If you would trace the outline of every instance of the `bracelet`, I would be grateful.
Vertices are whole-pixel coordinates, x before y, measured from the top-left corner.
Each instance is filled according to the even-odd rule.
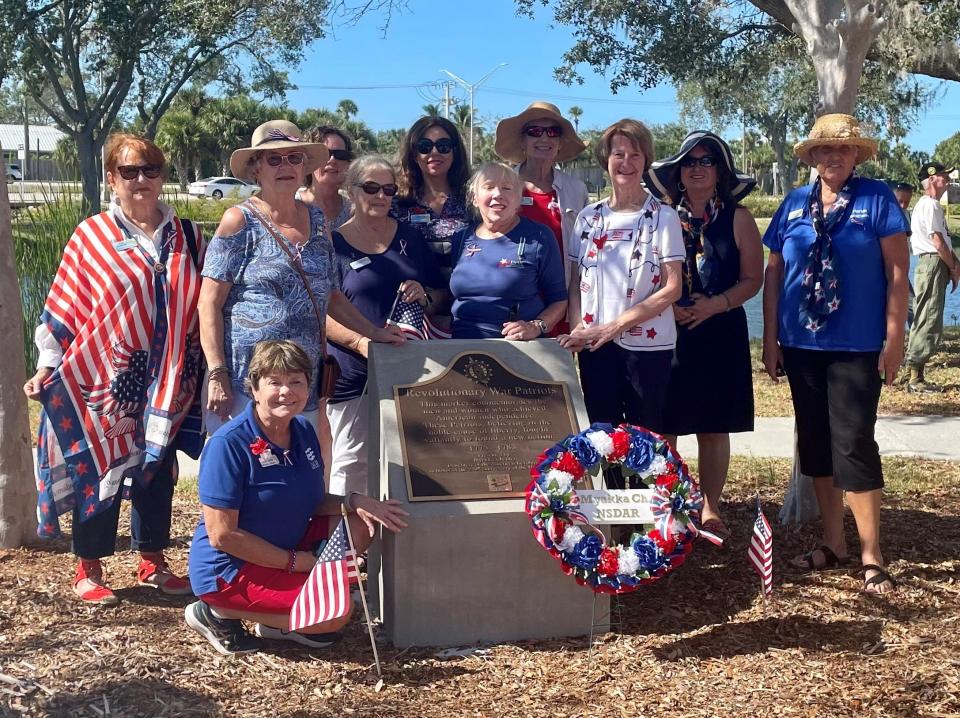
[[[286,568],[286,572],[292,574],[294,570],[296,559],[296,553],[297,553],[295,549],[291,549],[289,552],[289,557],[288,562]]]
[[[212,378],[218,375],[223,374],[231,375],[232,373],[228,365],[224,364],[218,364],[208,369],[208,378]]]
[[[432,298],[430,294],[427,290],[424,290],[424,297],[426,301],[426,306],[429,307],[433,302]]]
[[[540,330],[540,336],[546,336],[548,333],[548,329],[545,321],[539,317],[535,319],[530,322]]]
[[[723,298],[725,300],[726,306],[726,307],[724,311],[728,311],[732,308],[732,304],[731,303],[728,296],[723,291],[719,296]]]
[[[360,492],[352,491],[343,497],[343,504],[347,511],[353,511],[354,509],[351,503],[351,500],[354,495],[361,495]]]

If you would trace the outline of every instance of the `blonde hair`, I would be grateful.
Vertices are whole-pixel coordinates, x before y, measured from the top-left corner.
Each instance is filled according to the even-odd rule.
[[[295,342],[287,340],[280,341],[274,340],[259,341],[254,348],[249,365],[247,377],[244,382],[246,392],[252,395],[252,391],[258,388],[259,382],[262,378],[273,375],[282,374],[303,373],[309,382],[312,377],[313,367],[310,359],[304,350]]]
[[[518,194],[522,193],[520,176],[511,166],[501,162],[491,161],[483,164],[477,169],[470,179],[467,186],[467,200],[469,205],[474,205],[479,188],[485,181],[502,181],[506,178],[512,182]]]

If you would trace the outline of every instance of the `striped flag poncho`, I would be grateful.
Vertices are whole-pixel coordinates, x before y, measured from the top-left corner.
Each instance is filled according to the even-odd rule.
[[[108,211],[82,221],[69,240],[40,318],[64,351],[62,362],[44,385],[37,450],[38,532],[41,537],[59,536],[58,516],[77,507],[84,519],[111,506],[124,480],[150,481],[152,466],[177,447],[197,456],[202,443],[196,394],[202,368],[197,311],[201,279],[202,242],[194,223],[174,217],[163,229],[159,260],[149,256]],[[192,440],[177,446],[188,435]]]

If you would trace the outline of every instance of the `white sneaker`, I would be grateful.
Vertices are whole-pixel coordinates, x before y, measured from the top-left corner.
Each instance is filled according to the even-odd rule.
[[[342,634],[338,632],[326,633],[315,633],[309,634],[296,631],[286,631],[259,623],[254,626],[253,633],[262,639],[292,641],[311,648],[326,648],[342,640]]]

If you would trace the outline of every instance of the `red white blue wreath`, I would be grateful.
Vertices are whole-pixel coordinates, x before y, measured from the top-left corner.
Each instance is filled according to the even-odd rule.
[[[698,526],[702,500],[697,482],[691,477],[684,462],[662,437],[644,428],[623,424],[615,429],[609,424],[594,424],[586,430],[568,437],[539,456],[531,470],[532,482],[527,486],[525,509],[531,518],[534,537],[553,556],[560,561],[564,572],[598,593],[626,593],[659,579],[683,563],[692,550],[694,540],[701,532]],[[581,511],[575,483],[586,476],[596,476],[613,465],[619,465],[626,480],[635,475],[653,492],[649,503],[655,524],[644,533],[634,532],[625,544],[608,544],[601,531],[590,524]]]

